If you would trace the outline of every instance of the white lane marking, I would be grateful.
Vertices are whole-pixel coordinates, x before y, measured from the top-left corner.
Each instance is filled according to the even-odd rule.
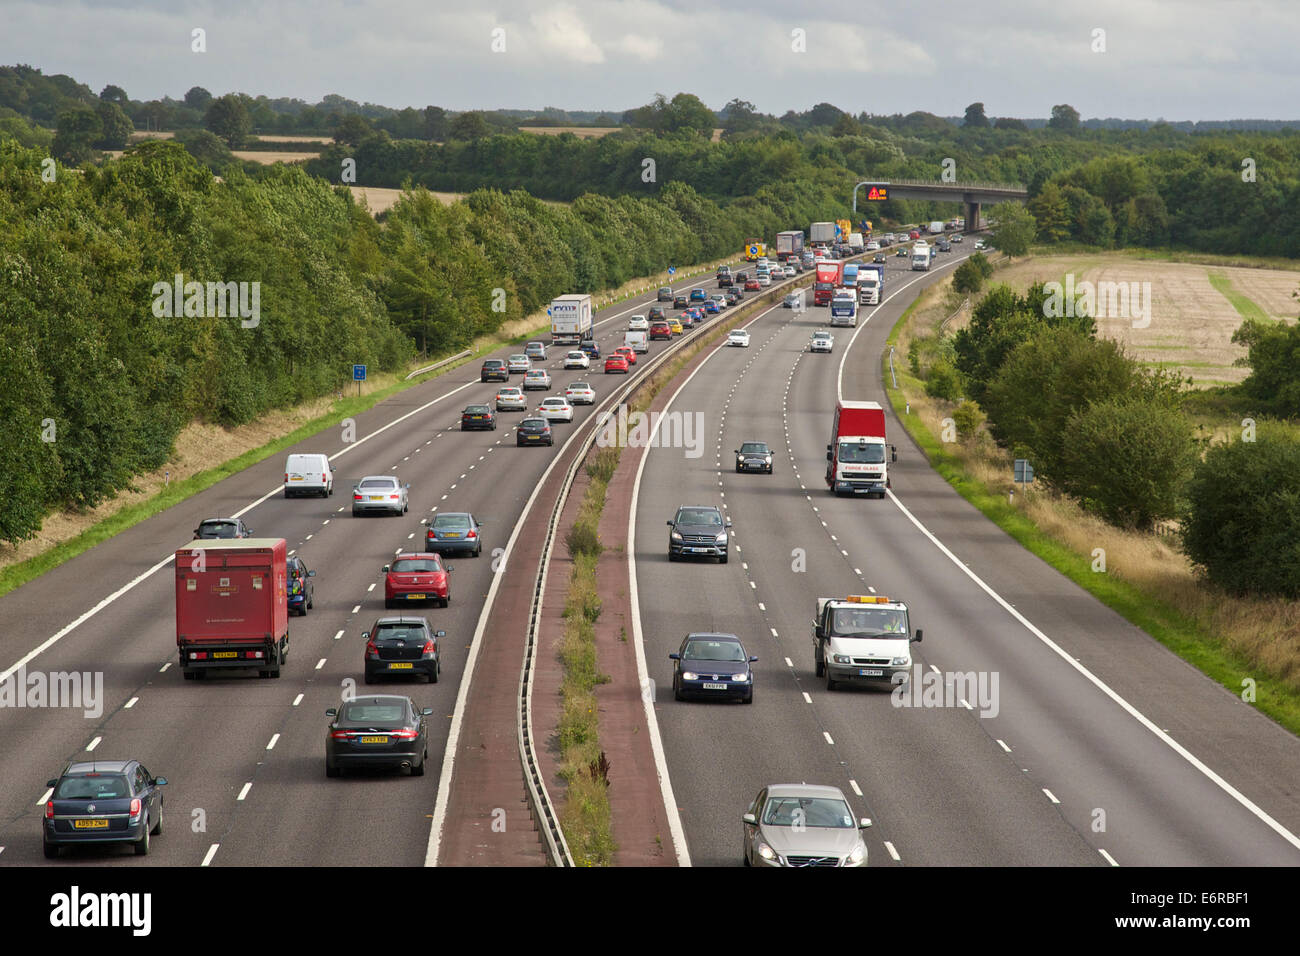
[[[305,695],[303,693],[299,693],[295,698],[291,706],[297,707],[301,702],[304,698]]]
[[[352,609],[351,614],[356,614],[359,612],[361,605],[358,604]],[[399,554],[400,552],[394,552]]]
[[[855,779],[850,779],[849,783],[852,789],[857,796],[861,797],[864,795],[858,784]]]
[[[367,591],[367,593],[372,592],[376,586],[376,583],[372,583],[368,586]]]
[[[996,742],[1003,748],[1005,752],[1010,753],[1012,749],[1002,740],[997,738]]]
[[[774,638],[779,636],[777,630],[774,628],[770,628],[771,632],[771,633]]]
[[[925,536],[963,573],[1042,643],[1127,713],[1244,808],[1294,847],[1300,850],[1300,839],[1176,741],[1097,676],[1072,657],[964,564],[906,508],[890,489],[886,489],[886,494],[918,530]]]
[[[803,692],[802,695],[806,703],[811,704],[812,700],[811,696],[807,692]]]
[[[941,674],[941,672],[937,666],[931,663],[931,671],[936,674]]]
[[[309,534],[305,537],[304,541],[308,541],[312,539],[313,535],[314,534]]]
[[[215,856],[221,844],[215,843],[210,846],[200,865],[202,867],[208,867]]]
[[[326,519],[322,522],[322,526],[327,525],[329,524],[332,519]]]
[[[1042,792],[1046,795],[1053,804],[1060,804],[1060,800],[1047,788],[1042,788]]]
[[[93,752],[95,749],[102,740],[102,736],[96,736],[85,748],[86,752]]]
[[[340,628],[334,636],[333,640],[339,640],[343,636],[344,630]]]
[[[46,790],[36,803],[36,806],[43,806],[49,800],[54,790],[51,788]]]
[[[792,668],[794,667],[793,663],[789,657],[784,658],[786,666]]]
[[[124,706],[124,709],[131,709],[138,701],[139,699],[138,696],[129,699]]]
[[[327,661],[327,658],[321,658],[315,668],[315,670],[319,670],[323,668]]]
[[[1104,849],[1099,848],[1098,852],[1109,862],[1111,866],[1115,867],[1119,866],[1118,862]]]
[[[901,862],[901,857],[893,845],[890,841],[884,841],[884,845],[895,862]]]
[[[829,733],[823,730],[823,735],[826,741],[830,745],[834,745],[833,739]]]
[[[265,749],[268,751],[272,750],[278,741],[281,734],[277,733],[272,736]]]
[[[766,610],[764,603],[760,602],[759,602],[758,606],[759,610],[765,612]]]
[[[169,661],[160,668],[159,673],[162,673],[166,671],[170,668],[172,662]]]
[[[237,797],[237,801],[244,801],[252,786],[252,781],[245,783]]]

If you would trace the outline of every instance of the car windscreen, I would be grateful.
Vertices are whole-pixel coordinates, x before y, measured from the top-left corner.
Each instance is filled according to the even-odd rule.
[[[751,442],[742,443],[740,450],[741,454],[751,454],[764,455],[768,454],[768,448],[765,443]]]
[[[211,538],[235,538],[237,535],[237,525],[232,522],[205,522],[200,526],[201,536]]]
[[[470,521],[468,515],[450,514],[442,514],[434,518],[433,527],[440,530],[463,530],[470,528]]]
[[[78,775],[66,777],[60,780],[54,799],[107,799],[124,798],[130,795],[129,785],[124,775],[118,774],[99,774],[94,776],[86,775]]]
[[[405,704],[400,702],[354,702],[344,705],[340,711],[339,722],[344,723],[366,725],[403,723],[407,717]]]
[[[879,464],[885,461],[883,444],[875,443],[860,444],[852,441],[839,443],[839,461],[842,463]]]
[[[849,829],[853,827],[853,817],[849,807],[844,801],[833,798],[799,797],[777,797],[773,796],[766,804],[762,821],[763,825],[778,826],[802,826],[826,828]]]
[[[486,405],[471,405],[466,407],[465,412],[467,414],[484,414],[489,412],[489,407]]]
[[[396,486],[396,482],[391,479],[365,479],[360,483],[359,488],[370,490],[393,490]]]
[[[907,637],[907,623],[904,612],[900,610],[876,607],[849,607],[835,609],[832,613],[831,627],[833,635],[842,636],[855,635],[873,637]]]
[[[442,566],[438,560],[431,558],[422,558],[420,559],[401,559],[394,562],[391,567],[392,573],[417,573],[438,572],[442,570]]]
[[[379,641],[398,640],[412,642],[424,642],[428,636],[422,624],[410,623],[394,623],[378,624],[370,635],[372,640]]]
[[[542,419],[526,419],[521,422],[519,428],[527,430],[541,430],[547,428],[547,423]]]
[[[742,648],[738,643],[727,641],[692,640],[688,642],[686,650],[683,655],[683,659],[729,662],[744,662],[746,658]]]
[[[683,509],[677,513],[676,524],[686,527],[722,527],[721,515],[716,511],[701,509]]]

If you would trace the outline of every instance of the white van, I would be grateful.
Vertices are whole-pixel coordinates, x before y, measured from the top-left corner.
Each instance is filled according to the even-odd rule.
[[[648,339],[647,332],[643,331],[625,331],[624,346],[630,348],[635,352],[640,354],[648,352]]]
[[[333,492],[333,472],[327,456],[323,454],[290,454],[286,460],[284,482],[284,496],[288,498],[293,496],[310,494],[325,497],[331,496]]]

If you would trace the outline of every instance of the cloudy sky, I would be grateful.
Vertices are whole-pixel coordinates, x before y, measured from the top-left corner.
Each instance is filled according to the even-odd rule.
[[[990,116],[1047,117],[1053,104],[1070,103],[1084,116],[1164,119],[1300,118],[1294,41],[1300,33],[1300,0],[914,0],[797,3],[790,0],[462,0],[8,0],[0,0],[0,64],[28,63],[48,74],[66,73],[97,91],[114,82],[136,100],[181,95],[191,87],[318,100],[328,92],[395,107],[623,109],[646,103],[657,93],[693,92],[715,109],[737,96],[775,114],[828,101],[850,112],[961,114],[971,101],[983,101]],[[192,30],[205,30],[206,52],[192,52]]]

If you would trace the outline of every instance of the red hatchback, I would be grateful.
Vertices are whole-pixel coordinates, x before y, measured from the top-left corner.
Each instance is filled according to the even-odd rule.
[[[656,322],[651,324],[649,331],[649,340],[670,340],[672,336],[672,330],[670,325],[666,322]]]
[[[612,354],[606,359],[604,369],[606,374],[617,372],[628,373],[630,369],[628,362],[625,356],[620,354]]]
[[[397,605],[418,601],[437,601],[441,607],[446,607],[450,600],[448,567],[443,564],[437,554],[425,553],[405,553],[396,556],[391,565],[384,566],[385,580],[385,607],[390,609]]]
[[[761,286],[757,279],[753,278],[745,282],[744,287],[745,291],[761,291]]]
[[[626,360],[629,366],[636,364],[636,355],[633,349],[628,346],[624,346],[615,349],[613,354],[623,356]]]

